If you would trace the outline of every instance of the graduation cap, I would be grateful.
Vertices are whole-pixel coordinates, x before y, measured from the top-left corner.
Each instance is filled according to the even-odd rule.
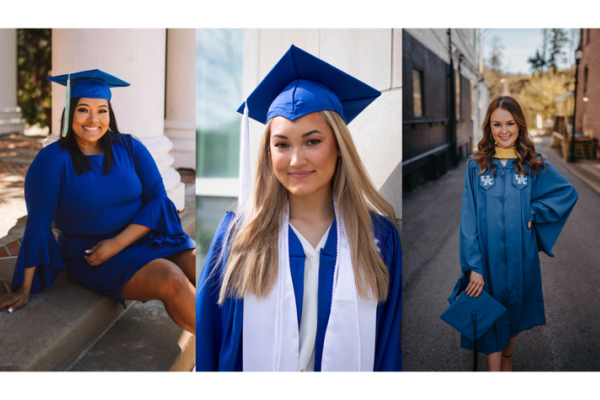
[[[337,112],[347,125],[381,94],[381,92],[305,51],[292,45],[283,56],[238,109],[237,112],[244,114],[240,170],[240,205],[244,204],[247,198],[250,179],[249,146],[249,134],[248,117],[265,124],[274,117],[281,116],[293,121],[298,118],[313,112],[328,110]]]
[[[110,88],[117,87],[123,87],[130,86],[130,84],[116,77],[98,69],[82,71],[76,73],[60,75],[47,78],[48,80],[67,87],[65,107],[65,116],[68,116],[70,112],[70,98],[96,98],[110,100],[112,95]],[[68,124],[64,123],[61,136],[65,137],[68,130]]]
[[[464,292],[454,300],[452,295],[449,299],[452,305],[439,317],[443,320],[464,335],[470,340],[474,342],[474,358],[473,371],[477,371],[478,339],[492,327],[492,325],[508,310],[484,290],[478,297],[470,297]]]

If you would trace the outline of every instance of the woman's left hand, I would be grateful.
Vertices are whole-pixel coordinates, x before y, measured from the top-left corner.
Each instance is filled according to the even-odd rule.
[[[532,222],[534,221],[529,221],[527,227],[529,229],[531,229],[532,225]]]
[[[94,266],[100,265],[111,258],[115,255],[119,253],[122,249],[118,242],[114,239],[108,239],[99,242],[94,246],[85,252],[89,255],[84,256],[89,265]]]

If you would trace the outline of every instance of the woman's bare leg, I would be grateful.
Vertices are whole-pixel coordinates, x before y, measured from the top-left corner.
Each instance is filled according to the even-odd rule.
[[[488,371],[512,371],[512,358],[510,357],[507,358],[502,356],[502,354],[509,356],[512,356],[514,345],[517,336],[511,338],[509,343],[501,352],[497,352],[487,355],[487,359]]]
[[[501,371],[510,372],[512,372],[512,356],[516,339],[516,336],[511,338],[508,346],[503,349],[502,354],[501,367]],[[509,356],[510,357],[505,357],[505,356]]]
[[[488,371],[496,372],[501,371],[501,352],[496,352],[488,355],[487,356],[487,363]]]
[[[195,335],[195,289],[181,269],[174,263],[166,259],[155,259],[147,264],[135,273],[131,279],[124,284],[121,294],[123,299],[147,301],[157,299],[163,302],[169,315],[176,324]]]
[[[196,249],[190,249],[178,253],[173,255],[165,258],[176,264],[184,273],[191,283],[195,286],[196,284]]]

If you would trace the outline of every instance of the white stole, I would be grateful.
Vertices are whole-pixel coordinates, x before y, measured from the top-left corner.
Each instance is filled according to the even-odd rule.
[[[272,290],[265,298],[259,299],[251,294],[244,295],[243,324],[243,371],[299,371],[299,324],[289,261],[289,204],[281,222],[278,243],[278,274]],[[358,297],[350,250],[342,216],[337,213],[337,203],[334,195],[334,208],[336,215],[337,251],[333,285],[331,311],[325,335],[321,367],[321,371],[372,371],[374,366],[377,300],[365,299]]]

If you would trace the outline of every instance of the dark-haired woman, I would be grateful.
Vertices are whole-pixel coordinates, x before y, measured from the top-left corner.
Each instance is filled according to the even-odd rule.
[[[117,300],[125,307],[125,300],[161,300],[172,319],[185,330],[195,333],[195,242],[183,231],[176,208],[167,196],[161,176],[151,155],[141,142],[129,135],[119,133],[110,102],[110,87],[127,85],[113,83],[117,78],[97,70],[69,75],[70,94],[63,120],[63,134],[60,140],[42,149],[31,165],[25,180],[25,195],[28,212],[28,219],[12,281],[12,292],[0,298],[0,308],[8,307],[9,314],[27,304],[31,293],[36,293],[53,284],[56,277],[65,270],[74,281],[91,290]],[[52,221],[60,232],[56,242],[51,229]]]
[[[483,126],[484,135],[467,164],[461,214],[460,258],[463,275],[456,287],[457,292],[465,288],[466,295],[478,297],[483,289],[508,309],[479,340],[479,351],[487,355],[488,371],[512,371],[513,349],[517,335],[522,331],[545,323],[545,316],[538,250],[552,256],[551,250],[578,198],[577,193],[569,181],[535,151],[535,146],[528,133],[526,121],[520,105],[512,97],[497,97],[489,106]],[[473,350],[473,343],[463,335],[461,339],[461,347]]]

